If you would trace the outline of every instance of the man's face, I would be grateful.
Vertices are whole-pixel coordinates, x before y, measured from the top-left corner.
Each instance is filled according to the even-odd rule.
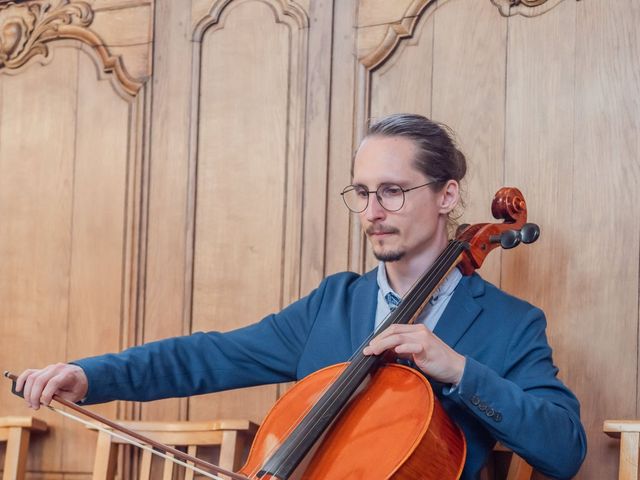
[[[379,260],[389,262],[413,258],[426,252],[430,248],[446,240],[446,214],[448,210],[442,208],[442,193],[433,191],[427,186],[405,193],[405,203],[400,210],[393,212],[385,210],[378,201],[375,194],[370,195],[367,208],[359,214],[363,228],[370,241],[374,255]],[[360,146],[355,158],[354,166],[353,185],[363,185],[368,191],[374,191],[382,184],[395,184],[406,190],[426,183],[434,179],[428,178],[414,166],[416,148],[412,140],[404,137],[392,137],[374,136],[366,138]]]

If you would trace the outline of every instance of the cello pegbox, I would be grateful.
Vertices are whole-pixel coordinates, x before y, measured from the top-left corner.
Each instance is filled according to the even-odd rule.
[[[458,233],[456,239],[466,244],[466,251],[459,267],[463,274],[469,275],[481,266],[489,252],[499,246],[506,248],[512,248],[518,245],[522,239],[520,231],[526,224],[527,216],[526,203],[522,194],[516,187],[502,187],[495,195],[491,205],[492,216],[499,220],[503,220],[503,223],[485,223],[468,226]],[[535,241],[536,237],[532,228],[528,227],[525,232],[528,239]]]

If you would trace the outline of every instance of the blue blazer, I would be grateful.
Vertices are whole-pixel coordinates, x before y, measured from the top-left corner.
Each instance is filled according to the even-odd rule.
[[[433,382],[434,391],[444,408],[463,430],[467,441],[468,452],[462,479],[476,478],[496,440],[511,448],[542,473],[556,478],[569,478],[577,473],[586,453],[586,436],[580,421],[578,400],[558,379],[545,333],[546,321],[541,310],[498,289],[475,274],[461,280],[434,331],[447,344],[466,357],[466,367],[460,384],[455,388]],[[235,388],[296,380],[326,366],[348,360],[373,330],[378,288],[375,270],[362,276],[348,272],[329,276],[308,296],[252,325],[225,333],[216,332],[200,333],[150,343],[115,354],[103,355],[73,362],[83,368],[89,378],[89,390],[85,403],[97,403],[119,399],[144,401],[170,397],[195,395]]]

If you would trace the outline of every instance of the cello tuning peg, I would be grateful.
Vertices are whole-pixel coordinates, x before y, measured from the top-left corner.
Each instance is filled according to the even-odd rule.
[[[457,237],[465,230],[471,225],[467,223],[463,223],[465,224],[461,224],[456,228],[456,232],[455,236]]]
[[[528,244],[535,242],[539,238],[540,234],[540,228],[537,224],[531,223],[525,223],[520,230],[520,237],[523,243]]]
[[[503,249],[510,249],[515,247],[520,244],[521,239],[520,232],[516,230],[506,230],[500,234],[500,244]]]

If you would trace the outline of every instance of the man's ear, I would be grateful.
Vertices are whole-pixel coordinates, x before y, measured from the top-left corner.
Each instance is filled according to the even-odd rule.
[[[448,180],[444,187],[441,189],[439,199],[440,213],[444,214],[448,214],[455,208],[459,201],[460,197],[460,191],[458,182],[452,179]]]

